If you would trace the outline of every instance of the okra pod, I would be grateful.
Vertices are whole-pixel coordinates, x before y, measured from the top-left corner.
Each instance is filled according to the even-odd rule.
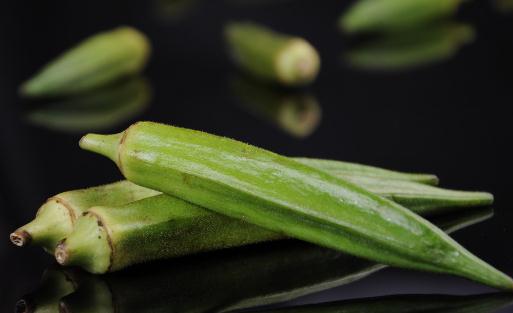
[[[370,313],[423,313],[427,312],[434,313],[492,313],[509,306],[513,303],[513,298],[510,294],[498,293],[493,294],[486,294],[465,296],[455,295],[398,295],[377,297],[373,298],[353,299],[328,303],[314,304],[273,309],[250,311],[256,313],[319,313],[359,313],[363,312]]]
[[[134,184],[127,181],[122,181],[101,186],[64,192],[56,195],[48,199],[39,209],[34,220],[14,231],[10,236],[12,243],[18,246],[24,246],[29,244],[33,244],[41,246],[47,251],[53,254],[56,244],[72,231],[76,218],[92,206],[97,205],[120,205],[156,195],[161,193]]]
[[[30,243],[41,245],[48,251],[52,253],[57,243],[71,232],[75,219],[88,208],[95,206],[112,206],[119,205],[156,195],[160,193],[126,182],[112,184],[62,193],[51,198],[41,207],[34,221],[16,230],[11,236],[11,240],[15,245],[24,246]],[[420,207],[422,211],[441,209],[449,204],[455,207],[469,206],[483,200],[483,196],[479,193],[460,193],[456,194],[444,191],[434,193],[432,189],[423,190],[421,186],[413,186],[398,185],[399,189],[393,191],[389,188],[383,188],[384,182],[379,183],[380,179],[391,178],[397,186],[396,180],[407,180],[429,182],[437,177],[429,174],[412,174],[393,171],[346,162],[303,158],[295,158],[300,162],[328,171],[338,176],[344,177],[361,178],[363,183],[368,183],[364,187],[379,193],[381,190],[389,197],[405,198],[407,193],[407,201],[412,204],[412,208]],[[422,195],[429,192],[428,198]],[[459,201],[453,200],[459,196]],[[417,200],[413,205],[413,199]]]
[[[242,105],[250,112],[274,124],[287,133],[295,137],[302,138],[306,137],[312,134],[320,123],[321,117],[321,109],[317,100],[313,95],[299,91],[281,90],[273,86],[266,85],[247,79],[237,79],[232,81],[232,89],[234,94],[239,98]]]
[[[455,14],[463,0],[358,0],[339,20],[340,27],[347,33],[370,32],[378,32],[404,30],[436,20],[442,19]]]
[[[294,86],[303,85],[312,82],[316,77],[319,71],[320,65],[320,58],[315,48],[304,39],[275,32],[272,30],[253,23],[246,22],[242,23],[231,23],[225,27],[225,38],[231,55],[234,62],[244,70],[258,78],[274,82],[288,86]]]
[[[114,161],[125,177],[136,184],[172,195],[224,215],[247,222],[278,233],[338,250],[387,265],[457,275],[504,290],[513,290],[513,279],[473,255],[432,224],[398,204],[367,191],[346,181],[283,156],[234,140],[197,131],[149,122],[138,122],[121,133],[110,135],[88,134],[79,141],[82,148],[104,155]]]
[[[100,33],[88,38],[78,45],[63,54],[48,64],[32,78],[23,84],[20,89],[22,95],[30,97],[50,97],[82,93],[106,85],[123,77],[139,73],[146,64],[151,50],[148,38],[141,32],[131,27],[118,27],[118,28]]]
[[[353,49],[345,56],[346,62],[355,67],[373,70],[402,70],[434,63],[451,58],[458,52],[463,45],[471,42],[474,38],[474,30],[470,25],[451,23],[433,26],[428,26],[403,33],[399,33],[387,34],[382,37]]]
[[[149,85],[145,79],[138,77],[117,84],[96,90],[54,103],[47,105],[42,108],[31,109],[26,118],[32,124],[41,126],[49,129],[66,132],[73,132],[96,131],[108,129],[134,117],[144,110],[150,101],[151,95],[151,90]]]
[[[93,275],[93,283],[99,285],[83,288],[83,282],[75,294],[63,299],[62,306],[72,312],[102,312],[108,302],[107,313],[113,309],[111,304],[121,312],[135,307],[146,312],[166,312],[175,311],[184,312],[229,311],[282,302],[331,288],[347,284],[362,279],[385,267],[343,253],[298,241],[288,240],[222,251],[199,256],[171,260],[153,264],[149,266],[134,267],[125,271],[121,275],[111,274],[101,276]],[[470,214],[466,212],[437,218],[434,222],[441,223],[452,229],[470,225],[474,222],[489,216],[489,210],[476,210]],[[110,300],[105,302],[96,299]]]

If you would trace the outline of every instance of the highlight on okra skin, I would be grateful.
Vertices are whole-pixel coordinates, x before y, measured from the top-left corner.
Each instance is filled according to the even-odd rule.
[[[76,218],[93,205],[120,205],[159,194],[159,192],[142,187],[136,185],[127,181],[123,181],[95,187],[64,192],[56,195],[48,199],[38,210],[35,219],[14,231],[10,236],[11,242],[17,246],[22,247],[32,244],[43,247],[47,251],[52,254],[57,243],[72,231]]]
[[[255,77],[288,86],[299,86],[307,84],[315,80],[318,74],[320,67],[320,58],[318,52],[312,45],[302,38],[278,33],[268,28],[253,23],[245,22],[231,23],[225,27],[225,37],[229,51],[234,62],[244,70]]]
[[[136,74],[142,71],[148,61],[151,49],[149,40],[143,33],[131,27],[123,26],[91,36],[46,65],[33,77],[24,83],[20,88],[20,94],[27,97],[51,97],[75,94],[95,89],[127,76]]]
[[[388,265],[419,270],[458,275],[499,289],[513,290],[513,279],[472,254],[431,223],[398,204],[372,193],[346,181],[283,156],[238,141],[201,132],[152,122],[138,122],[121,133],[109,135],[88,134],[79,141],[82,148],[105,156],[114,161],[124,176],[136,184],[172,195],[213,211],[236,219],[240,219],[275,232]]]
[[[412,28],[435,20],[439,20],[450,16],[456,13],[463,0],[357,0],[352,7],[349,8],[339,20],[339,24],[343,31],[348,33],[371,32],[381,32],[403,30],[407,30]]]

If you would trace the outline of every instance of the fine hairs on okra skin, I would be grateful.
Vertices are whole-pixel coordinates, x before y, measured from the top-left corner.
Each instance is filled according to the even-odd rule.
[[[67,51],[45,66],[33,77],[24,83],[20,88],[20,94],[26,97],[48,97],[65,96],[85,92],[111,83],[121,78],[139,73],[146,66],[151,50],[149,39],[144,34],[132,27],[122,26],[109,31],[105,31],[90,37],[71,49]]]
[[[72,230],[77,217],[92,206],[97,205],[121,205],[160,194],[160,192],[138,186],[127,181],[122,181],[90,188],[69,191],[61,193],[49,198],[39,209],[34,220],[25,225],[20,227],[10,235],[11,242],[17,246],[23,247],[29,244],[34,244],[42,247],[48,252],[53,254],[54,249],[58,242],[68,235]]]
[[[313,293],[340,286],[362,279],[384,268],[384,266],[329,249],[294,240],[284,240],[214,252],[197,256],[192,256],[153,263],[152,267],[144,266],[136,266],[124,271],[120,274],[93,275],[94,283],[102,286],[82,288],[83,283],[75,294],[63,298],[61,305],[70,311],[91,312],[105,312],[99,309],[107,302],[96,299],[111,299],[111,303],[122,312],[133,307],[139,307],[138,303],[142,304],[146,312],[183,312],[230,311],[283,302]],[[487,208],[435,218],[434,222],[449,231],[453,231],[479,222],[490,217],[491,211]],[[113,308],[109,307],[108,312]]]
[[[508,307],[513,303],[513,298],[510,294],[500,293],[490,293],[492,294],[469,295],[464,296],[458,295],[437,295],[425,294],[413,295],[415,294],[385,296],[370,298],[352,299],[334,302],[296,306],[273,309],[253,310],[248,312],[257,313],[359,313],[365,312],[368,313],[424,313],[428,312],[433,313],[493,313],[503,308]]]
[[[114,161],[124,176],[136,184],[172,195],[221,214],[250,223],[275,232],[323,246],[335,249],[380,263],[399,267],[457,275],[500,289],[513,291],[513,279],[476,257],[428,221],[395,203],[341,179],[283,156],[235,140],[188,129],[150,122],[138,122],[123,132],[111,135],[88,134],[79,141],[82,148],[105,156]]]
[[[449,211],[462,209],[468,207],[490,205],[493,201],[493,196],[487,193],[455,191],[428,186],[417,182],[429,184],[437,182],[436,176],[428,174],[413,174],[394,171],[353,163],[338,161],[307,158],[294,158],[295,160],[348,180],[370,191],[392,199],[396,202],[404,205],[414,212],[425,215],[445,213]],[[26,225],[19,228],[11,235],[11,241],[18,246],[25,246],[30,243],[41,246],[52,254],[57,243],[69,234],[76,218],[89,207],[111,205],[116,206],[159,194],[158,192],[141,187],[125,181],[125,182],[66,192],[52,198],[42,206],[34,220]],[[59,203],[54,203],[59,197],[63,201]],[[66,207],[61,203],[66,203]]]
[[[283,234],[275,233],[263,228],[215,213],[177,198],[162,194],[118,207],[93,207],[78,218],[74,230],[57,247],[55,251],[56,260],[62,265],[79,266],[92,273],[102,273],[119,270],[134,264],[159,259],[163,259],[209,251],[286,238]],[[491,211],[469,211],[435,220],[446,232],[452,232],[491,217]]]
[[[317,51],[312,45],[302,38],[278,33],[268,28],[249,22],[233,22],[225,26],[225,39],[227,43],[228,49],[234,62],[249,74],[253,75],[257,78],[288,86],[299,86],[307,84],[315,80],[318,74],[320,67],[320,58]]]

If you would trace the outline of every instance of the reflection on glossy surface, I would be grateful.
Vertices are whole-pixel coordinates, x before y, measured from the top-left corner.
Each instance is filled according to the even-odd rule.
[[[43,273],[40,284],[37,290],[25,296],[16,303],[16,313],[32,313],[44,313],[57,312],[60,299],[65,296],[75,291],[78,287],[80,280],[80,273],[73,270],[53,267],[48,269]]]
[[[363,43],[357,47],[353,48],[345,56],[346,62],[355,67],[364,69],[375,70],[403,70],[426,65],[442,61],[450,58],[456,55],[463,45],[470,43],[474,40],[474,30],[470,25],[455,23],[443,23],[445,24],[432,25],[404,32],[386,34],[374,39],[370,42]]]
[[[81,133],[91,131],[98,131],[111,128],[123,122],[133,118],[142,112],[151,100],[151,89],[149,83],[144,78],[138,77],[117,84],[67,99],[30,110],[26,116],[26,119],[29,123],[57,131]]]
[[[155,0],[155,4],[156,14],[161,17],[166,19],[177,20],[183,19],[186,15],[190,13],[198,4],[199,0]]]
[[[308,136],[313,133],[320,123],[321,119],[321,109],[317,100],[313,95],[303,91],[286,89],[264,84],[248,78],[240,76],[231,80],[231,88],[233,93],[237,98],[239,103],[250,112],[274,124],[281,129],[293,136],[302,138]]]
[[[315,313],[363,313],[413,313],[417,312],[442,313],[491,313],[508,306],[513,303],[513,295],[497,293],[495,294],[488,294],[464,296],[440,295],[399,295],[370,298],[348,300],[328,303],[291,307],[273,310],[263,310],[257,312],[276,313]]]
[[[34,294],[38,297],[27,297],[38,301],[19,301],[20,312],[39,312],[56,310],[58,298],[63,297],[60,302],[61,310],[67,312],[159,312],[169,311],[190,312],[222,311],[246,308],[281,302],[330,288],[343,285],[365,277],[385,266],[346,255],[339,252],[296,241],[289,240],[275,243],[235,249],[135,267],[127,271],[101,276],[96,276],[84,273],[70,275],[67,269],[47,271],[56,279],[50,280],[46,278],[38,291]],[[447,231],[453,231],[478,222],[491,216],[491,209],[479,209],[437,218],[435,222]],[[78,287],[78,291],[65,297],[69,293]]]

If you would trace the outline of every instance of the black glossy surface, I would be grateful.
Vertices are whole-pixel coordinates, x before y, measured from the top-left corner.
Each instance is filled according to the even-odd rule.
[[[474,43],[464,46],[453,58],[412,70],[391,73],[363,71],[345,65],[340,56],[356,43],[340,33],[335,26],[336,19],[347,5],[338,1],[259,1],[255,0],[193,1],[193,6],[180,18],[168,16],[156,1],[91,1],[75,2],[5,1],[0,4],[0,229],[0,311],[10,311],[19,297],[35,288],[43,270],[53,260],[38,249],[17,249],[8,242],[8,232],[30,219],[44,199],[61,191],[110,182],[121,177],[109,160],[80,150],[77,145],[80,133],[69,134],[30,124],[25,117],[31,109],[44,105],[19,99],[16,92],[18,85],[49,59],[86,36],[122,24],[132,25],[146,32],[153,42],[154,53],[145,74],[153,88],[153,99],[142,114],[111,129],[120,130],[135,120],[153,120],[206,131],[239,139],[283,154],[347,160],[407,171],[438,173],[443,187],[491,191],[496,197],[495,218],[457,233],[454,237],[470,250],[508,274],[513,276],[511,186],[513,171],[511,160],[513,85],[513,13],[500,13],[494,10],[493,1],[467,2],[457,19],[475,26],[476,36]],[[230,83],[238,75],[226,56],[221,35],[223,22],[236,19],[248,19],[267,24],[278,30],[304,36],[319,49],[323,63],[319,79],[305,91],[315,96],[322,110],[322,118],[317,129],[307,139],[294,137],[246,109],[230,88]],[[451,294],[470,294],[491,291],[485,287],[456,278],[394,269],[387,269],[361,281],[298,299],[293,303],[308,303],[393,294],[420,293]]]

